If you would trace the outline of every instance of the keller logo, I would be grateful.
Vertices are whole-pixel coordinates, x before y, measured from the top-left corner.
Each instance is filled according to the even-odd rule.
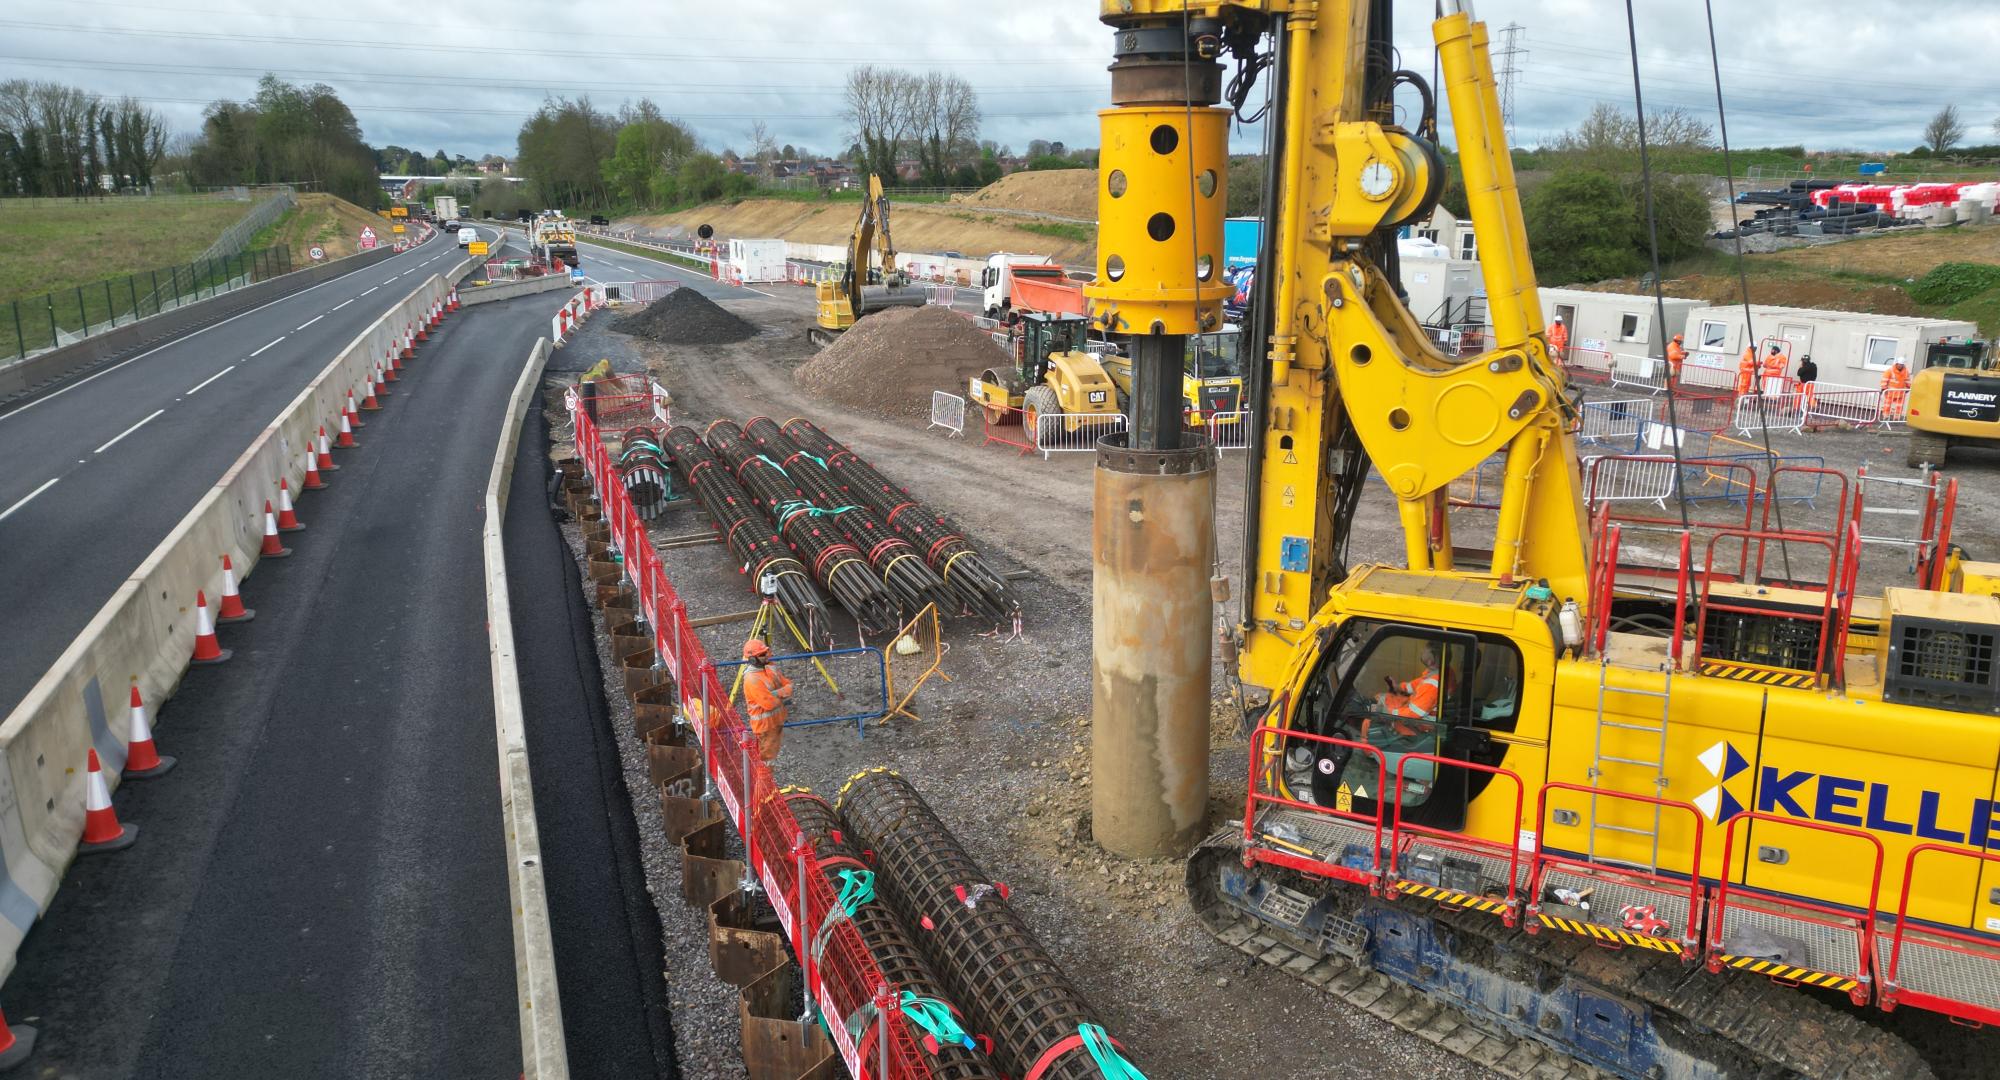
[[[1726,741],[1719,741],[1697,756],[1697,760],[1715,782],[1713,786],[1695,797],[1692,803],[1713,823],[1723,823],[1746,809],[1744,802],[1731,790],[1733,780],[1750,772],[1750,763],[1734,746]]]

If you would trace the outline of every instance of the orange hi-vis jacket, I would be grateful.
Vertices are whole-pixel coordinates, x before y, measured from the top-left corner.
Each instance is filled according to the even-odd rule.
[[[1754,346],[1746,346],[1741,356],[1735,390],[1739,396],[1750,393],[1754,387],[1758,369]]]
[[[1763,377],[1767,379],[1777,378],[1781,379],[1785,377],[1786,359],[1782,353],[1769,353],[1763,361]]]
[[[1686,351],[1680,343],[1669,340],[1665,353],[1671,379],[1677,380],[1680,376],[1686,357]]]
[[[1441,692],[1439,672],[1434,666],[1424,670],[1416,679],[1400,684],[1396,692],[1388,695],[1384,703],[1388,710],[1399,717],[1427,720],[1432,719],[1439,703]],[[1404,727],[1398,724],[1399,731]]]
[[[1545,332],[1545,338],[1551,352],[1561,359],[1567,347],[1568,332],[1564,324],[1558,323],[1552,323]]]
[[[745,674],[744,693],[753,730],[760,733],[782,727],[787,715],[787,702],[792,692],[792,685],[789,679],[775,667],[753,668]]]

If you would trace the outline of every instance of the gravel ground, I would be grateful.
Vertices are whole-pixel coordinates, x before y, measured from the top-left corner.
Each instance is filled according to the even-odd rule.
[[[1253,1070],[1270,1080],[1398,1074],[1446,1078],[1487,1075],[1478,1067],[1338,1003],[1211,940],[1184,903],[1179,860],[1130,861],[1107,856],[1087,840],[1089,668],[1089,456],[1043,462],[978,444],[978,420],[963,443],[806,397],[789,374],[806,356],[810,301],[782,291],[778,299],[731,301],[728,307],[766,330],[750,342],[728,347],[658,346],[588,325],[567,354],[579,368],[592,356],[611,356],[619,370],[648,367],[674,392],[679,422],[805,415],[956,520],[999,570],[1033,571],[1019,582],[1027,628],[1019,639],[980,636],[985,627],[947,623],[946,681],[926,684],[911,707],[922,719],[790,731],[776,771],[782,783],[806,785],[828,795],[859,768],[879,764],[898,769],[921,791],[991,875],[1014,886],[1014,904],[1154,1080],[1208,1078]],[[679,900],[678,859],[652,824],[658,820],[621,685],[607,687],[643,832],[647,874],[661,907],[675,1026],[688,1076],[738,1076],[734,990],[717,983],[707,965],[705,920]],[[719,544],[663,552],[669,575],[698,618],[753,608],[755,599]],[[1999,455],[1969,455],[1953,463],[1962,485],[1956,537],[1978,556],[2000,552]],[[1901,477],[1899,437],[1867,432],[1828,432],[1773,440],[1780,453],[1810,453],[1847,472],[1866,459],[1880,474]],[[800,690],[793,717],[834,715],[877,693],[878,681],[853,660],[832,670],[847,697],[838,701],[795,662],[786,668]],[[1243,744],[1219,705],[1211,761],[1212,821],[1241,814]],[[1356,515],[1355,559],[1395,561],[1401,548],[1391,504],[1373,490]],[[1241,455],[1229,455],[1220,478],[1218,547],[1229,560],[1240,545]],[[1886,546],[1870,555],[1864,583],[1907,581],[1907,557]],[[704,641],[717,657],[734,656],[750,627],[737,621],[703,630]],[[704,533],[711,526],[691,507],[657,522],[655,539]],[[1793,529],[1831,512],[1823,498],[1786,520]]]

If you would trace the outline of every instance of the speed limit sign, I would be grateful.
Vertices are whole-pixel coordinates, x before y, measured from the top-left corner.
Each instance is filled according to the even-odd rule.
[[[325,250],[321,247],[316,245],[309,248],[309,254],[310,258],[316,261],[325,259]]]

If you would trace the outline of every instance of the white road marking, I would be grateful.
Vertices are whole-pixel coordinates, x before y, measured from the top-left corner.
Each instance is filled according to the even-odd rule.
[[[416,272],[417,268],[413,268],[405,271],[399,276],[407,276],[412,273]]]
[[[372,287],[365,291],[359,295],[364,297],[378,290],[382,286],[378,285],[379,286]]]
[[[382,282],[378,288],[382,286],[393,285],[395,282],[395,278],[393,277],[386,281]]]
[[[286,339],[286,334],[281,336],[250,354],[250,358],[254,358]]]
[[[105,443],[96,448],[93,453],[100,454],[124,438],[164,413],[165,409],[161,408]]]
[[[0,513],[0,521],[3,521],[27,503],[58,482],[58,478],[52,478],[47,481]]]
[[[333,311],[337,311],[345,307],[359,299],[359,297],[354,297],[341,303],[330,309],[329,314]],[[367,295],[365,293],[361,295]]]
[[[311,319],[305,323],[295,328],[295,332],[300,331],[312,325],[324,317],[324,313]]]
[[[211,383],[225,375],[234,369],[236,365],[230,365],[196,386],[187,391],[186,395],[190,396],[202,389]]]

